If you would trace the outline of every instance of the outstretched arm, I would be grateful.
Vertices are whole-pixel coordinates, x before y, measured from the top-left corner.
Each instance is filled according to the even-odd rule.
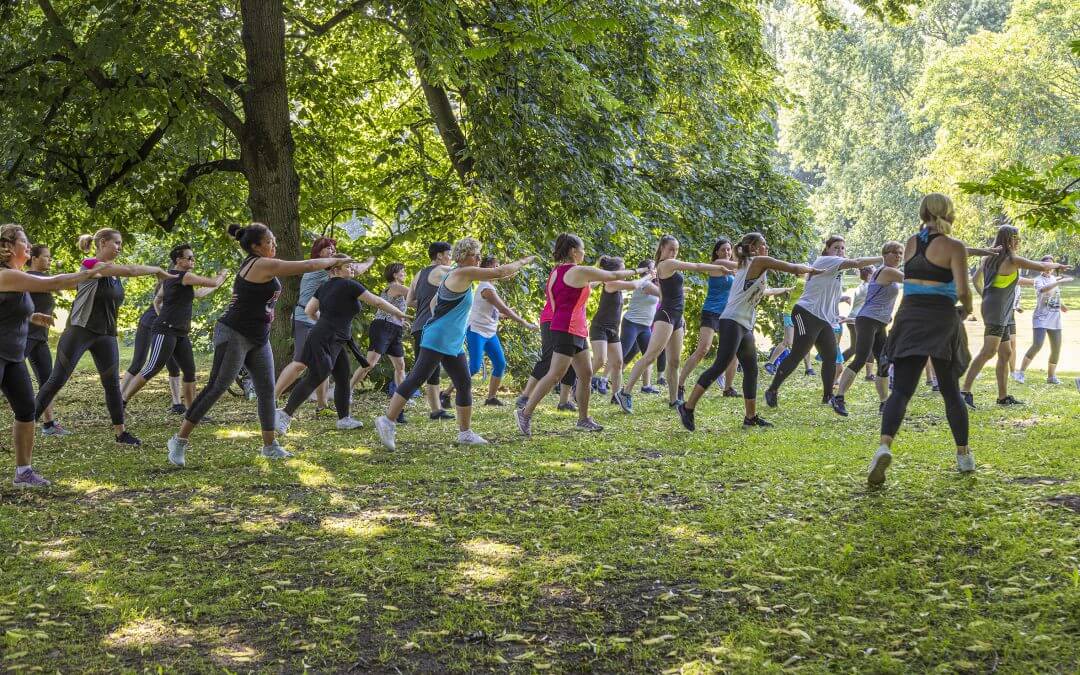
[[[310,272],[328,269],[353,262],[350,258],[317,258],[298,261],[282,260],[274,258],[259,258],[248,273],[248,279],[254,283],[265,283],[274,277],[289,276],[297,276]]]
[[[374,294],[369,291],[366,291],[358,297],[363,302],[368,305],[373,306],[391,315],[403,320],[407,320],[408,316],[396,307],[384,299],[379,296]]]
[[[50,292],[75,288],[84,281],[101,276],[100,272],[108,268],[108,264],[102,264],[92,269],[84,269],[79,272],[49,276],[35,276],[22,271],[8,268],[0,268],[0,291],[9,292],[22,291],[33,292]]]
[[[873,265],[875,266],[883,264],[883,257],[879,256],[871,257],[853,258],[845,260],[839,267],[840,270],[853,269],[861,269],[861,268]]]
[[[472,267],[456,268],[453,273],[460,278],[470,282],[475,281],[488,281],[506,278],[513,276],[519,272],[521,268],[531,263],[535,260],[535,256],[528,256],[519,260],[492,268]]]
[[[770,297],[783,295],[793,290],[793,287],[779,287],[777,288],[770,288],[766,289],[763,295],[767,297]]]
[[[103,269],[101,276],[122,277],[133,277],[154,275],[161,280],[174,279],[177,277],[157,266],[139,265],[119,265],[109,264],[109,267]]]
[[[484,288],[480,295],[499,311],[500,315],[509,318],[527,328],[536,329],[537,326],[526,320],[504,302],[495,290],[491,288]]]
[[[664,267],[666,271],[690,271],[694,272],[727,274],[733,272],[738,269],[738,264],[734,261],[718,260],[711,263],[699,263],[687,262],[673,259],[669,259],[661,262],[658,267]]]
[[[1062,284],[1068,283],[1074,280],[1073,277],[1063,276],[1050,283],[1043,286],[1039,289],[1038,293],[1047,293],[1052,291]]]
[[[182,281],[183,285],[200,287],[214,289],[220,286],[224,281],[228,272],[224,269],[219,271],[214,277],[206,277],[194,274],[189,272],[184,275]]]
[[[820,271],[808,265],[787,262],[773,258],[769,256],[755,256],[750,263],[751,268],[749,272],[755,279],[762,272],[770,270],[798,275],[814,275],[819,273]]]
[[[1069,266],[1061,263],[1034,261],[1024,258],[1015,255],[1012,260],[1017,267],[1034,271],[1047,272],[1058,270],[1068,270]]]

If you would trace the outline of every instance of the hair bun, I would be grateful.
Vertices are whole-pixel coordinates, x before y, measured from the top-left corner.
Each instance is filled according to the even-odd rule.
[[[245,232],[247,228],[236,223],[228,224],[227,230],[228,234],[234,238],[238,240],[242,237]]]

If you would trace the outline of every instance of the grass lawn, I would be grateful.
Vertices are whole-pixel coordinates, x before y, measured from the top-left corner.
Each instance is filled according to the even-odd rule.
[[[171,469],[163,446],[179,420],[166,412],[163,377],[130,405],[131,429],[145,441],[142,450],[114,446],[96,377],[84,367],[58,399],[58,416],[78,435],[38,440],[35,466],[56,483],[49,492],[17,493],[11,486],[10,413],[2,413],[4,471],[0,497],[0,667],[12,671],[214,670],[325,671],[607,671],[924,671],[1077,672],[1080,663],[1080,497],[1080,444],[1080,396],[1073,385],[1050,387],[1034,376],[1014,391],[1030,405],[1015,409],[982,408],[971,419],[978,469],[973,477],[959,477],[940,399],[923,388],[913,401],[885,490],[867,492],[863,472],[877,440],[877,405],[870,385],[860,381],[848,397],[852,417],[842,420],[820,404],[817,380],[796,375],[781,393],[781,410],[764,412],[778,427],[749,433],[740,429],[741,402],[709,393],[698,410],[699,433],[685,433],[662,400],[637,395],[631,417],[600,401],[596,417],[608,430],[587,436],[569,430],[573,418],[546,405],[535,419],[536,438],[519,439],[509,409],[478,408],[475,426],[493,445],[464,451],[451,444],[453,423],[431,423],[415,408],[393,455],[379,448],[369,424],[386,400],[374,394],[353,403],[368,428],[347,434],[305,409],[285,442],[297,457],[273,465],[259,457],[253,402],[226,396],[194,438],[186,470]],[[991,401],[992,369],[979,380],[977,399]]]

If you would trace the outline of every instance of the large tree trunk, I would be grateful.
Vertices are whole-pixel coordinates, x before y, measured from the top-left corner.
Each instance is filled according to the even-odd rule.
[[[249,186],[248,203],[253,220],[267,224],[276,236],[278,257],[285,259],[302,259],[299,223],[299,178],[294,166],[294,142],[291,132],[286,76],[285,24],[281,0],[241,0],[242,35],[247,67],[247,81],[243,98],[245,115],[241,152],[241,159]],[[278,368],[287,364],[291,337],[291,315],[298,298],[298,278],[282,278],[283,287],[271,333],[271,340]]]

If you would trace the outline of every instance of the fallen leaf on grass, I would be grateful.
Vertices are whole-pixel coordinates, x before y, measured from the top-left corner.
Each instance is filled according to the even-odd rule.
[[[675,636],[670,634],[665,634],[660,636],[648,639],[642,641],[641,644],[648,646],[660,644],[667,641],[675,639]]]

